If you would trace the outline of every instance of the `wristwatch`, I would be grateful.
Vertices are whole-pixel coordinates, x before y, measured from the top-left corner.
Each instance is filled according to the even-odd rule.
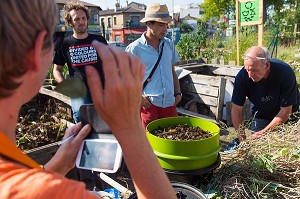
[[[178,95],[182,96],[182,93],[180,91],[179,93],[175,93],[174,96],[175,97]]]

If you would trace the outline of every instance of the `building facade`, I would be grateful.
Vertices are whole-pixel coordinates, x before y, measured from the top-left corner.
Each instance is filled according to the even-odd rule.
[[[142,33],[146,31],[146,25],[139,22],[145,15],[145,10],[146,6],[145,5],[132,2],[131,4],[126,5],[126,7],[122,8],[119,3],[116,3],[115,9],[102,10],[99,13],[100,28],[107,41],[116,41],[128,44],[132,42],[136,39],[140,37]]]
[[[99,25],[99,11],[103,10],[99,6],[82,1],[80,1],[82,4],[89,8],[91,16],[88,22],[89,25]],[[65,24],[64,19],[64,14],[63,9],[64,5],[71,1],[72,0],[56,0],[56,3],[58,7],[58,24]]]

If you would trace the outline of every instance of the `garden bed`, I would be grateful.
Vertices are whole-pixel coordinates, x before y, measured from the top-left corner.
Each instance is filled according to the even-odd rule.
[[[19,117],[16,129],[16,143],[19,148],[24,151],[36,148],[60,141],[64,135],[64,133],[67,127],[68,126],[73,123],[70,106],[61,101],[51,97],[42,94],[38,94],[29,102],[23,105],[20,111]]]

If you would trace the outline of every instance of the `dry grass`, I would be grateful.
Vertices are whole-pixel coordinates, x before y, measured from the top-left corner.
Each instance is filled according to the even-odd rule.
[[[297,122],[293,124],[280,126],[270,132],[255,140],[247,140],[239,145],[239,149],[232,153],[220,152],[222,161],[221,166],[216,170],[212,179],[207,186],[201,187],[204,192],[215,192],[221,198],[295,198],[300,198],[300,121]]]

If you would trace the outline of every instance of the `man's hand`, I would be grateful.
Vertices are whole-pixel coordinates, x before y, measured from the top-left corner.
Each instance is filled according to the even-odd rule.
[[[255,132],[254,135],[253,133],[251,137],[253,138],[251,139],[256,139],[262,136],[262,135],[266,132],[262,130],[257,132]]]
[[[175,105],[174,103],[175,107],[182,99],[182,96],[180,95],[176,95],[175,98]]]
[[[63,175],[66,175],[75,165],[76,157],[83,139],[88,135],[91,129],[90,125],[85,125],[82,129],[82,127],[81,123],[78,123],[74,126],[69,128],[65,133],[65,135],[63,139],[64,140],[76,133],[78,133],[75,138],[61,146],[60,147],[53,157],[44,167],[46,170],[53,171],[57,172]]]
[[[146,108],[150,108],[151,106],[152,105],[148,96],[142,96],[142,104],[141,102],[142,106],[142,107]]]
[[[280,125],[287,121],[289,117],[292,112],[292,106],[287,106],[289,107],[281,107],[279,112],[278,113],[268,125],[263,129],[257,132],[252,135],[252,139],[258,139],[256,138],[260,137],[266,132],[270,130],[276,126]]]

